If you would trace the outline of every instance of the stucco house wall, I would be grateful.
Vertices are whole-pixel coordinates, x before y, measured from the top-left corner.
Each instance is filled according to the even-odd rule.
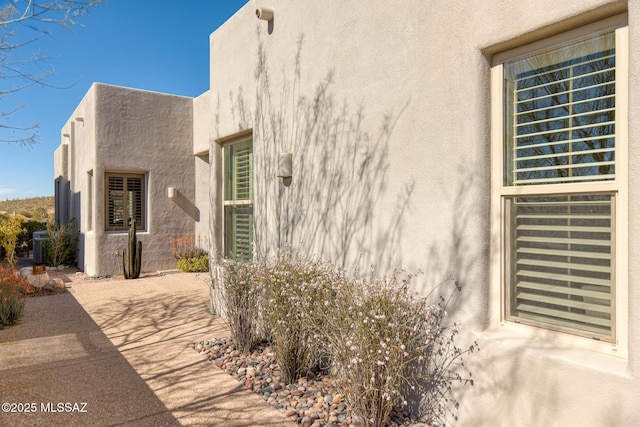
[[[127,231],[105,231],[105,172],[132,172],[145,174],[146,229],[138,232],[138,238],[143,244],[142,271],[152,271],[175,268],[175,260],[171,251],[169,236],[188,235],[193,232],[198,215],[195,205],[193,142],[193,99],[189,98],[94,83],[63,128],[61,148],[67,145],[70,217],[78,219],[80,236],[78,264],[88,275],[115,275],[121,273],[121,254],[127,243]],[[177,189],[177,198],[168,198],[168,187]],[[65,176],[63,172],[56,161],[55,175]],[[60,158],[65,149],[59,148]]]
[[[210,171],[209,154],[209,147],[212,121],[211,119],[210,100],[209,91],[193,99],[193,124],[194,128],[193,135],[193,151],[195,174],[195,204],[198,210],[198,219],[195,224],[194,234],[201,239],[200,240],[203,249],[208,250],[209,246],[208,240],[210,202],[209,197],[209,175]]]
[[[574,337],[565,338],[511,327],[500,319],[500,292],[492,281],[491,170],[491,75],[492,59],[497,53],[626,12],[630,29],[629,94],[639,92],[638,57],[640,8],[636,3],[610,0],[524,1],[447,2],[385,1],[296,2],[252,0],[210,36],[210,105],[213,123],[210,148],[211,239],[215,250],[222,251],[221,145],[217,142],[247,130],[252,130],[255,172],[254,220],[256,252],[266,254],[287,243],[314,255],[328,257],[346,266],[375,264],[382,272],[396,266],[425,272],[413,285],[424,294],[453,273],[464,286],[450,317],[461,321],[465,333],[460,342],[478,340],[482,351],[466,361],[477,385],[460,391],[460,426],[501,426],[632,425],[640,419],[640,270],[639,195],[629,192],[628,302],[625,331],[618,346],[609,346]],[[640,184],[638,103],[632,96],[629,102],[629,189]],[[276,172],[278,153],[293,153],[292,183],[285,187]],[[272,23],[256,20],[257,7],[274,8]]]

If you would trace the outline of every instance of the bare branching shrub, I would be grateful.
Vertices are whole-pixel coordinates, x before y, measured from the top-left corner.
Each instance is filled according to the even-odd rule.
[[[224,269],[224,277],[220,284],[222,288],[221,293],[229,325],[236,344],[236,348],[244,352],[250,351],[261,339],[259,332],[259,295],[260,289],[256,281],[256,269],[253,263],[231,260],[223,260],[222,265]]]
[[[412,276],[396,270],[386,278],[356,274],[351,278],[332,263],[306,260],[287,248],[272,258],[257,259],[250,263],[224,260],[225,274],[224,301],[232,330],[239,346],[246,351],[261,338],[256,331],[263,330],[262,337],[268,336],[285,382],[291,384],[317,367],[321,359],[327,358],[334,364],[340,389],[351,409],[352,417],[367,427],[385,426],[394,407],[411,405],[422,419],[433,426],[445,424],[458,408],[458,403],[453,396],[453,387],[456,383],[473,384],[470,373],[460,373],[463,356],[478,349],[475,343],[465,349],[458,348],[454,342],[460,324],[446,325],[446,309],[451,297],[430,304],[428,297],[417,296],[409,290],[408,283]],[[460,290],[458,283],[451,279],[442,284],[455,284],[455,290]]]
[[[261,291],[263,298],[262,308],[264,325],[271,336],[271,345],[282,372],[284,381],[288,383],[293,383],[316,367],[323,353],[322,348],[324,339],[308,326],[321,321],[316,318],[317,307],[332,302],[327,293],[328,278],[332,277],[334,269],[330,264],[319,261],[309,261],[294,253],[289,248],[281,251],[274,257],[257,261],[259,266]]]
[[[449,424],[450,419],[457,420],[457,411],[459,403],[453,394],[453,387],[457,384],[474,385],[472,374],[465,369],[462,356],[479,351],[478,343],[474,342],[466,348],[459,348],[454,341],[460,330],[461,323],[448,324],[446,320],[448,304],[456,292],[462,291],[459,283],[453,279],[449,279],[440,286],[453,284],[455,286],[447,298],[441,296],[437,304],[437,309],[432,312],[434,325],[437,325],[429,339],[429,345],[425,346],[421,354],[406,367],[405,376],[408,380],[405,384],[405,389],[403,393],[411,403],[412,412],[433,427],[444,426]]]
[[[452,382],[464,379],[452,369],[466,351],[459,350],[452,342],[457,330],[443,326],[446,304],[443,299],[440,304],[429,304],[426,298],[418,297],[408,290],[407,283],[409,276],[403,281],[399,280],[400,271],[396,271],[387,278],[378,278],[357,276],[352,280],[334,281],[335,300],[322,323],[331,356],[337,366],[340,387],[351,409],[353,416],[367,426],[377,427],[385,425],[394,406],[405,406],[408,393],[416,389],[416,384],[422,384],[426,406],[435,407],[452,401],[451,392]],[[414,365],[419,366],[422,371],[410,370]],[[429,414],[436,414],[437,410],[433,407]]]

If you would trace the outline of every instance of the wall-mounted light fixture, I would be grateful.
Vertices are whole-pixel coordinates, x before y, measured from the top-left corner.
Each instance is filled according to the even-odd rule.
[[[280,153],[278,160],[278,177],[284,179],[292,177],[292,153]]]
[[[257,8],[256,11],[256,16],[258,19],[270,22],[273,21],[274,15],[273,9],[269,8]]]
[[[70,134],[66,132],[61,135],[64,137],[70,137]]]
[[[81,116],[77,116],[76,115],[75,120],[79,122],[84,122],[84,118]]]
[[[168,198],[171,199],[176,199],[178,195],[178,190],[174,187],[168,187]]]

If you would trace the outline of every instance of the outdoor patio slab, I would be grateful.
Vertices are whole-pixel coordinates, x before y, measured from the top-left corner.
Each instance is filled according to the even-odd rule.
[[[0,413],[0,425],[144,425],[185,425],[242,427],[257,426],[292,426],[290,421],[194,350],[190,344],[209,338],[228,335],[227,325],[209,312],[207,275],[178,273],[160,276],[156,275],[134,280],[73,280],[68,294],[46,296],[28,299],[24,317],[18,324],[0,331],[0,401],[19,403],[36,403],[36,413]],[[84,413],[45,413],[48,403],[87,403]]]

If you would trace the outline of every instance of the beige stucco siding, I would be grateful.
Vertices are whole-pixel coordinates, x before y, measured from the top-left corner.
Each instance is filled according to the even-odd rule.
[[[127,232],[105,232],[105,172],[145,173],[146,183],[145,201],[147,223],[146,229],[137,234],[143,245],[142,271],[176,268],[168,237],[193,233],[196,218],[193,154],[193,100],[189,98],[100,84],[94,84],[63,129],[63,139],[68,138],[69,152],[69,171],[71,186],[71,209],[80,222],[79,264],[88,275],[115,275],[121,271],[121,254],[127,243]],[[178,189],[178,198],[168,199],[167,187]],[[88,222],[89,211],[94,217]],[[87,188],[91,182],[92,192]]]
[[[206,92],[193,100],[193,113],[194,117],[193,124],[194,128],[193,135],[193,152],[195,172],[195,205],[198,210],[199,218],[195,224],[195,234],[200,237],[204,249],[209,249],[208,239],[209,219],[210,204],[209,195],[209,174],[210,170],[209,155],[209,146],[213,120],[209,92]]]
[[[462,320],[467,340],[478,340],[483,351],[468,360],[477,385],[463,392],[459,426],[570,425],[631,425],[640,418],[640,322],[640,290],[639,235],[640,199],[630,190],[629,225],[629,282],[628,355],[584,350],[575,338],[564,342],[505,334],[499,325],[490,325],[491,312],[499,309],[499,301],[491,300],[490,265],[490,229],[491,63],[493,54],[626,11],[627,2],[603,0],[450,2],[382,1],[300,2],[255,0],[245,6],[211,36],[211,104],[214,140],[253,128],[255,175],[255,242],[258,253],[270,253],[287,242],[312,254],[331,258],[347,266],[374,264],[384,271],[396,266],[425,272],[413,285],[424,294],[452,273],[464,286],[457,305],[451,312],[452,320]],[[220,147],[211,143],[212,241],[220,243],[221,222]],[[640,8],[631,1],[628,12],[631,38],[629,94],[638,93],[638,25]],[[638,101],[631,97],[629,130],[630,164],[629,189],[640,184],[638,164]],[[277,155],[283,152],[293,153],[293,179],[288,188],[276,177]],[[255,19],[256,7],[273,7],[275,18],[272,25]]]

